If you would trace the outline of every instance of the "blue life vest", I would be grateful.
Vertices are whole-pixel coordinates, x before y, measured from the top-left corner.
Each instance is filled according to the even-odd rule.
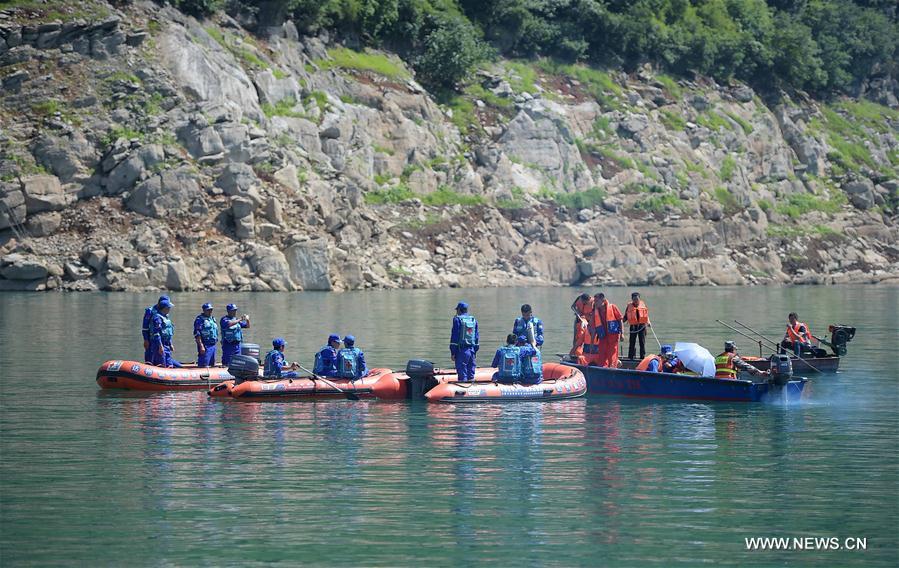
[[[538,379],[542,380],[543,375],[542,370],[542,357],[539,350],[535,350],[535,353],[524,359],[522,366],[522,374],[523,378],[530,382],[537,382]]]
[[[344,348],[338,351],[337,356],[337,374],[340,378],[357,379],[358,363],[358,354],[362,351],[358,348]]]
[[[218,341],[218,327],[215,318],[212,316],[207,317],[202,315],[203,320],[200,329],[200,336],[204,344],[213,345]]]
[[[264,376],[269,377],[281,377],[281,367],[280,363],[282,358],[281,351],[273,349],[266,354],[264,365]]]
[[[236,323],[230,326],[222,325],[222,334],[223,342],[236,343],[240,343],[242,340],[242,327],[239,321],[235,319]]]
[[[153,318],[157,313],[157,307],[155,304],[146,308],[144,313],[142,325],[142,331],[149,333],[150,329],[152,325]]]
[[[163,319],[163,323],[160,334],[162,342],[165,345],[171,344],[174,332],[174,326],[171,320],[162,313],[157,312],[156,315]]]
[[[500,348],[501,355],[497,375],[497,379],[504,381],[514,381],[521,379],[521,366],[520,347],[508,345]]]
[[[477,321],[474,317],[468,314],[464,314],[457,316],[460,320],[459,347],[464,348],[474,347],[478,344],[476,338]]]
[[[326,351],[334,349],[330,346],[326,345],[319,350],[315,355],[313,369],[313,373],[317,375],[327,375],[333,371],[333,367],[325,368],[324,355]]]

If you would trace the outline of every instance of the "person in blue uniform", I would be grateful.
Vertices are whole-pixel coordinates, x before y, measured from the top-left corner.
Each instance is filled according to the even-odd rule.
[[[543,322],[538,318],[533,315],[531,306],[528,304],[521,305],[521,317],[516,318],[514,323],[512,332],[516,337],[523,336],[528,337],[528,326],[532,324],[534,331],[534,347],[540,349],[544,342],[544,333]]]
[[[243,340],[242,330],[250,327],[250,322],[249,317],[245,314],[237,318],[237,311],[238,307],[233,303],[229,303],[226,307],[227,314],[220,319],[222,337],[222,365],[227,366],[234,355],[240,354],[242,338]]]
[[[284,339],[279,337],[272,340],[273,349],[266,354],[264,366],[264,378],[297,378],[298,375],[296,371],[299,367],[299,363],[295,362],[287,364],[284,354],[286,343]]]
[[[527,336],[516,336],[510,333],[505,340],[507,344],[497,350],[491,366],[498,369],[492,378],[497,382],[507,384],[515,383],[528,384],[539,384],[542,380],[542,359],[539,351],[529,343]]]
[[[343,340],[344,348],[337,351],[337,377],[357,380],[366,374],[367,370],[366,363],[363,351],[355,346],[355,337],[351,335],[346,335]]]
[[[542,356],[540,350],[531,345],[526,335],[519,335],[517,339],[521,363],[521,383],[527,385],[541,384],[543,378],[542,367]]]
[[[326,345],[321,348],[316,354],[314,360],[313,373],[320,376],[333,377],[337,377],[337,354],[340,347],[340,337],[336,334],[330,334]]]
[[[159,304],[157,311],[153,315],[150,328],[150,350],[153,357],[151,363],[156,366],[168,368],[181,368],[181,363],[174,359],[172,355],[174,348],[172,341],[174,332],[174,326],[171,320],[168,316],[173,305],[170,300],[163,299]]]
[[[466,302],[460,300],[455,309],[456,314],[453,319],[450,348],[452,361],[454,361],[459,382],[469,382],[474,380],[476,365],[476,355],[479,348],[479,335],[477,319],[468,313],[469,307]]]
[[[197,347],[197,367],[214,367],[216,350],[218,339],[218,325],[213,315],[213,305],[205,302],[202,306],[202,313],[195,318],[194,325],[194,336]]]
[[[142,332],[144,349],[145,351],[144,362],[150,364],[154,358],[150,349],[150,329],[153,317],[160,310],[160,304],[164,301],[169,302],[170,298],[165,294],[158,299],[157,303],[146,308],[143,316],[142,327]]]

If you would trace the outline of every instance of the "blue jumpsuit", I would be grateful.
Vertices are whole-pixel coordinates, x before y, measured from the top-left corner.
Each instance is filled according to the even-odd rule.
[[[172,341],[174,330],[174,326],[169,318],[158,312],[153,315],[150,332],[150,349],[152,357],[151,362],[153,365],[167,368],[179,368],[182,366],[180,362],[172,358]],[[163,353],[159,354],[159,348],[161,344]]]
[[[462,333],[462,323],[458,315],[453,318],[453,324],[451,336],[450,350],[455,359],[455,366],[459,382],[469,382],[474,380],[476,365],[476,354],[479,348],[479,333],[476,320],[475,323],[474,345],[460,345],[460,337]]]
[[[320,349],[315,358],[315,365],[313,369],[314,373],[321,376],[330,377],[337,377],[337,351],[328,344]]]
[[[157,312],[157,305],[153,305],[146,308],[143,316],[142,327],[142,336],[145,341],[150,342],[150,329],[153,317]],[[144,361],[147,363],[151,363],[153,359],[151,349],[148,342],[148,346],[145,349]]]
[[[534,326],[534,333],[537,347],[541,347],[544,342],[544,332],[543,323],[539,318],[532,316],[530,320]],[[527,321],[522,317],[517,317],[514,323],[512,333],[516,335],[516,337],[527,336]]]
[[[200,353],[198,345],[197,364],[198,367],[211,367],[215,366],[215,358],[218,335],[218,328],[214,316],[207,317],[200,313],[196,318],[194,324],[194,337],[200,337],[203,345],[205,349],[205,353]]]
[[[242,329],[248,327],[247,323],[239,320],[237,317],[231,317],[226,315],[222,317],[220,321],[222,333],[222,362],[223,366],[227,366],[234,355],[240,354],[242,338]]]
[[[264,376],[268,378],[298,378],[297,371],[282,371],[287,365],[283,352],[273,349],[266,355],[264,369]]]

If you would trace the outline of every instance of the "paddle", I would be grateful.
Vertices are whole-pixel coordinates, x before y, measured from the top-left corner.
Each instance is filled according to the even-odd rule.
[[[304,367],[298,364],[298,367],[313,376],[313,380],[320,380],[329,386],[333,388],[339,392],[345,395],[348,400],[359,401],[360,399],[357,394],[346,390],[342,389],[332,382],[327,379],[318,375]]]

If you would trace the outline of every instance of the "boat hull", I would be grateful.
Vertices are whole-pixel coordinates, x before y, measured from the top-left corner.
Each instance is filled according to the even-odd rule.
[[[347,393],[352,393],[361,398],[374,398],[373,387],[379,380],[393,373],[391,369],[378,368],[370,370],[367,375],[355,381],[337,378],[328,378],[327,382],[309,377],[302,377],[293,379],[246,381],[235,385],[233,381],[224,382],[209,390],[209,396],[215,398],[230,398],[235,400],[256,402],[265,401],[289,401],[345,399]]]
[[[213,385],[233,378],[224,367],[199,368],[195,366],[187,366],[175,369],[159,367],[135,361],[119,360],[111,360],[103,363],[97,371],[96,380],[99,386],[104,389],[116,389],[146,391],[162,391],[207,390]]]
[[[805,374],[814,373],[837,373],[841,358],[836,356],[830,356],[826,357],[802,358],[790,357],[794,372],[800,372]],[[748,357],[742,357],[744,361],[763,371],[769,370],[770,366],[770,360],[766,358]],[[621,369],[635,369],[641,360],[635,359],[621,358],[619,360]]]
[[[808,379],[798,377],[782,386],[777,386],[767,382],[756,382],[740,379],[717,379],[681,374],[657,373],[627,369],[616,369],[568,364],[581,370],[586,380],[589,393],[638,397],[737,402],[795,402],[801,399]]]
[[[579,370],[560,364],[548,363],[543,365],[544,381],[538,385],[508,384],[500,384],[492,381],[492,372],[489,380],[476,380],[472,382],[457,382],[446,377],[424,395],[429,402],[450,403],[500,402],[525,401],[552,401],[580,397],[587,393],[587,381]]]

